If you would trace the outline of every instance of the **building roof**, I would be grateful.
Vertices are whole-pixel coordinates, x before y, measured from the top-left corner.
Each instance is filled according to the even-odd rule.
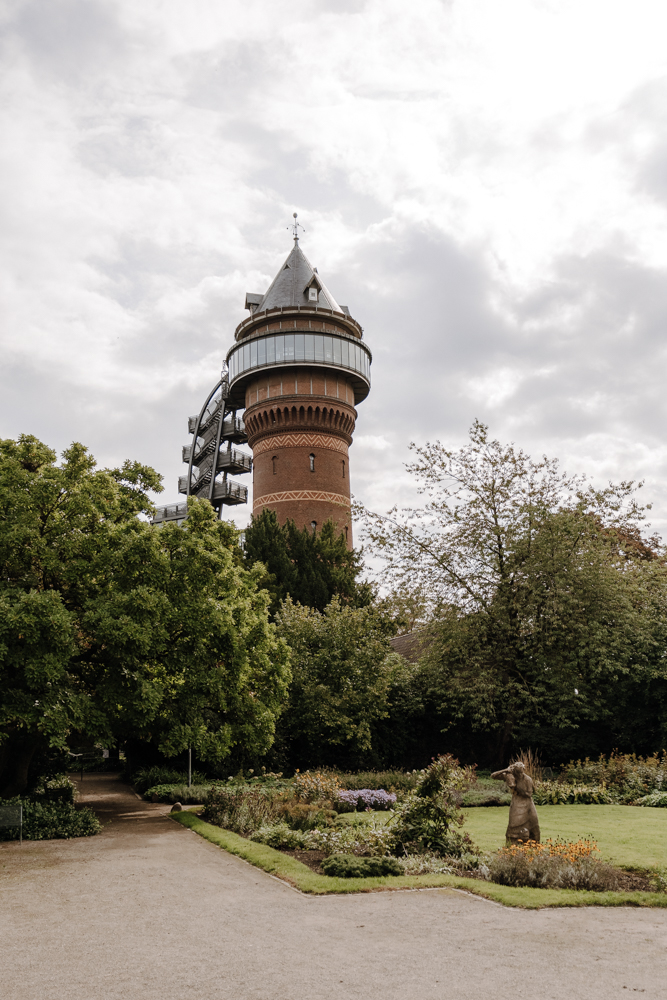
[[[251,308],[252,314],[276,308],[308,304],[308,288],[315,286],[318,290],[318,304],[337,312],[345,311],[336,301],[302,251],[296,239],[293,248],[267,291],[257,305],[253,300],[261,297],[255,294],[246,296],[246,308]]]
[[[416,663],[425,652],[428,645],[426,630],[418,630],[399,636],[397,636],[389,640],[393,650],[409,662]]]

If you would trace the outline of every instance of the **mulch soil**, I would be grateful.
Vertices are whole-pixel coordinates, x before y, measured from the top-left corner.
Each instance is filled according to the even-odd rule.
[[[325,852],[313,850],[291,850],[283,849],[281,853],[288,855],[303,863],[318,875],[323,875],[324,873],[321,867],[321,862],[326,858]]]

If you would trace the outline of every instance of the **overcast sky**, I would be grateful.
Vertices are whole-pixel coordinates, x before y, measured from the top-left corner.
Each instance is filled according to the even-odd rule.
[[[214,383],[243,311],[245,291],[264,292],[291,247],[288,225],[295,209],[306,231],[300,244],[335,296],[363,326],[374,357],[371,394],[360,407],[350,467],[354,494],[379,511],[412,493],[403,466],[409,440],[463,444],[475,416],[532,453],[558,456],[568,471],[588,472],[595,480],[644,478],[654,525],[667,534],[666,350],[667,298],[667,10],[662,0],[192,0],[1,0],[2,300],[0,436],[32,433],[59,450],[80,439],[104,466],[131,457],[152,465],[165,476],[164,502],[175,501],[188,420]],[[250,510],[230,509],[239,525]]]

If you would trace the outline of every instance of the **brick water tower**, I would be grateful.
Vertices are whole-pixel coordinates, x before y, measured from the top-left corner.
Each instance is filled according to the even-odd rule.
[[[266,293],[246,295],[246,307],[251,314],[235,330],[235,344],[227,353],[225,370],[198,413],[188,419],[191,442],[183,448],[183,461],[188,464],[187,474],[179,478],[179,492],[208,500],[221,515],[223,506],[247,503],[248,489],[228,476],[253,472],[253,516],[267,509],[274,510],[281,525],[291,518],[299,528],[317,530],[331,518],[352,547],[349,452],[357,417],[356,406],[369,394],[371,354],[364,342],[362,328],[334,298],[300,248],[295,214],[293,248]],[[156,525],[171,521],[183,522],[187,516],[186,502],[159,507],[153,519]],[[248,443],[252,449],[252,457],[236,446]]]
[[[253,516],[267,509],[275,510],[280,524],[291,518],[299,528],[319,529],[328,518],[334,521],[352,546],[349,451],[357,417],[356,405],[367,397],[370,387],[371,354],[363,340],[363,330],[345,306],[340,306],[300,248],[295,214],[294,246],[266,293],[246,295],[246,307],[251,314],[235,330],[235,344],[227,354],[231,407],[244,408],[245,431],[253,454]]]

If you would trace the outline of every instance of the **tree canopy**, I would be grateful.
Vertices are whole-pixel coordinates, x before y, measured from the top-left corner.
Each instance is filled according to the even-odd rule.
[[[553,459],[532,460],[520,450],[491,439],[484,424],[474,423],[467,446],[451,451],[438,442],[414,449],[418,459],[409,466],[427,500],[423,507],[391,511],[385,518],[361,509],[372,549],[384,558],[383,575],[397,590],[414,594],[413,606],[425,608],[422,620],[429,622],[428,665],[430,690],[448,727],[465,718],[473,728],[489,733],[495,759],[503,760],[512,741],[542,725],[557,730],[573,729],[612,715],[617,709],[608,692],[621,692],[623,683],[638,686],[665,682],[666,564],[658,539],[641,537],[645,511],[636,498],[637,485],[627,481],[596,490],[581,477],[562,474]]]
[[[364,606],[371,602],[372,592],[370,586],[357,580],[363,568],[361,554],[347,548],[345,537],[331,520],[327,520],[319,531],[298,528],[291,519],[281,526],[274,511],[265,509],[258,518],[253,518],[245,533],[245,549],[246,565],[251,566],[257,562],[261,563],[267,568],[262,584],[271,594],[271,614],[276,613],[282,601],[289,596],[296,602],[322,611],[336,595],[344,605]]]
[[[389,640],[394,631],[391,622],[377,609],[372,607],[356,608],[342,605],[336,596],[323,612],[296,604],[288,596],[276,618],[277,631],[291,648],[293,677],[288,705],[279,723],[281,745],[286,748],[293,764],[300,767],[327,764],[357,764],[371,748],[374,724],[387,715],[389,693],[396,673],[402,670],[402,660],[392,651]]]
[[[160,491],[160,477],[151,469],[128,461],[119,469],[99,469],[82,444],[71,445],[57,465],[55,453],[32,436],[0,442],[0,785],[7,795],[24,789],[31,757],[41,747],[65,748],[73,733],[108,746],[133,736],[154,741],[167,756],[192,746],[202,760],[221,761],[240,742],[258,754],[269,748],[290,678],[287,648],[268,621],[268,597],[258,586],[260,571],[241,567],[235,529],[217,519],[206,501],[189,500],[189,517],[182,528],[170,524],[158,529],[140,517],[153,511],[147,490]]]

